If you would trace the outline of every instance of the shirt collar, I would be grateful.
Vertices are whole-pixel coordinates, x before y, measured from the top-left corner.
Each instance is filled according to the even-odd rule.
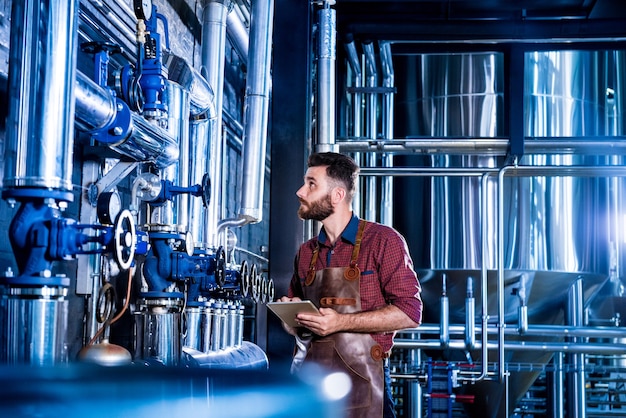
[[[342,233],[340,238],[354,245],[356,244],[356,237],[358,232],[359,220],[358,216],[353,214],[351,219],[346,227]],[[327,236],[324,228],[323,227],[318,235],[318,242],[321,244],[325,244],[327,240]]]

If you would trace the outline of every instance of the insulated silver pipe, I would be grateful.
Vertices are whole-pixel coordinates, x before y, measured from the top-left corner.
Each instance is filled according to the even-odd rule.
[[[262,216],[264,188],[267,133],[267,127],[271,81],[270,69],[271,65],[271,43],[273,24],[274,0],[252,0],[252,6],[249,68],[246,90],[246,117],[244,126],[243,149],[243,168],[240,217],[244,219],[249,223],[261,222]]]
[[[176,162],[179,154],[177,141],[165,130],[147,121],[138,115],[132,113],[130,135],[115,144],[109,145],[109,147],[136,161],[153,163],[160,168],[166,167]],[[75,91],[76,124],[77,128],[89,132],[106,127],[114,118],[117,111],[114,99],[108,90],[98,85],[79,71],[76,78]]]
[[[93,132],[107,127],[114,121],[116,114],[116,105],[114,96],[101,86],[80,71],[77,70],[75,86],[75,124],[77,128],[85,132]]]
[[[5,145],[3,188],[41,188],[72,191],[72,158],[74,134],[74,83],[76,71],[76,49],[78,0],[25,0],[13,3],[10,44],[8,89],[10,98]]]
[[[189,131],[189,118],[191,105],[188,91],[177,83],[169,81],[166,87],[166,100],[168,111],[168,130],[173,137],[177,138],[179,147],[179,156],[177,164],[173,164],[163,171],[169,173],[168,180],[170,180],[176,185],[182,187],[190,187],[190,163],[193,146],[190,142]],[[196,198],[187,193],[176,195],[173,200],[173,214],[172,225],[175,225],[179,232],[188,232],[189,223],[189,208],[190,200]]]
[[[227,17],[233,4],[230,0],[205,0],[203,4],[202,23],[202,40],[201,44],[202,66],[201,72],[214,89],[216,115],[215,122],[212,127],[209,145],[210,150],[207,162],[208,166],[206,172],[208,172],[212,183],[212,189],[217,192],[212,197],[206,211],[204,236],[209,247],[217,247],[218,243],[217,236],[217,227],[220,214],[219,209],[223,179],[222,172],[222,157],[224,142],[222,131],[222,117],[225,56],[226,28]]]
[[[209,142],[211,137],[212,127],[215,123],[215,117],[209,119],[205,118],[192,120],[190,124],[190,142],[193,146],[194,152],[189,155],[190,184],[201,184],[208,166],[209,150]],[[189,209],[189,219],[193,220],[189,226],[189,230],[194,240],[194,247],[203,249],[209,238],[205,236],[206,232],[205,225],[209,224],[205,218],[207,211],[205,210],[204,201],[196,198],[190,200]]]
[[[168,70],[168,79],[180,85],[187,93],[189,97],[190,107],[189,112],[191,116],[197,117],[207,112],[212,118],[215,114],[215,95],[212,88],[204,77],[195,69],[191,66],[182,58],[172,54],[168,51],[164,51],[163,56],[164,63]]]
[[[132,129],[130,135],[121,143],[110,145],[110,147],[118,152],[131,158],[136,161],[153,163],[156,167],[161,168],[167,167],[177,161],[179,154],[177,141],[168,132],[156,125],[146,120],[141,116],[133,113],[131,118],[132,124]]]
[[[72,200],[72,155],[74,143],[74,84],[76,72],[76,53],[78,0],[23,0],[12,4],[8,91],[9,103],[4,154],[4,169],[3,186],[5,193],[10,189],[19,189],[18,196],[38,198],[52,191],[60,200]],[[0,287],[0,361],[4,363],[49,366],[67,362],[67,327],[69,278],[59,276],[53,277],[47,272],[41,272],[41,277],[21,277],[11,284],[12,275],[6,274]],[[57,202],[45,202],[50,209],[57,207]]]
[[[238,53],[242,63],[246,64],[248,63],[249,47],[249,36],[248,31],[240,17],[235,13],[229,13],[227,19],[227,34],[232,44]]]
[[[336,123],[335,73],[336,55],[336,11],[330,8],[329,2],[324,2],[324,7],[318,11],[319,21],[318,68],[318,77],[317,128],[317,138],[316,151],[320,152],[335,151]]]

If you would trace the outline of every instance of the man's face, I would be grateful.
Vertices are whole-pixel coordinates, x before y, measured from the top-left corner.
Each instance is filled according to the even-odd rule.
[[[325,166],[309,167],[304,177],[304,184],[296,193],[300,202],[300,207],[298,211],[298,216],[302,219],[308,219],[322,221],[334,213],[334,208],[332,204],[332,199]]]

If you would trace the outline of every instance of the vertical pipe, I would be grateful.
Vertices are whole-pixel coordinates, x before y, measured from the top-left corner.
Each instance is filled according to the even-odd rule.
[[[423,407],[422,403],[423,399],[423,391],[420,382],[416,380],[409,380],[408,383],[409,386],[406,400],[408,400],[408,417],[413,418],[421,418]],[[422,350],[414,349],[410,351],[410,364],[418,368],[420,367],[421,351]]]
[[[215,117],[209,119],[204,118],[191,121],[190,126],[190,141],[194,149],[193,155],[189,154],[190,178],[190,184],[202,184],[204,176],[207,172],[209,153],[209,143],[212,131],[212,127],[215,123]],[[189,219],[194,220],[190,224],[189,230],[195,242],[195,248],[204,248],[209,239],[206,235],[207,230],[204,217],[206,213],[204,205],[204,200],[198,199],[191,199],[189,207]],[[214,192],[208,191],[212,194]]]
[[[269,102],[269,95],[271,80],[270,70],[271,56],[271,45],[273,21],[274,4],[273,0],[252,0],[252,7],[249,67],[246,90],[246,119],[244,123],[243,152],[243,168],[240,216],[251,223],[259,222],[262,218],[265,170],[267,129]]]
[[[381,67],[383,75],[382,86],[387,89],[383,94],[382,113],[382,126],[383,138],[387,140],[393,139],[394,111],[394,94],[392,90],[394,86],[394,71],[390,43],[385,42],[380,44]],[[393,176],[387,176],[382,179],[381,190],[381,222],[389,226],[393,226]],[[389,153],[382,153],[382,166],[388,168],[393,167],[393,154]]]
[[[248,60],[249,42],[249,35],[247,30],[241,19],[236,13],[229,13],[227,17],[227,33],[232,44],[238,52],[241,62],[247,64]]]
[[[336,11],[330,8],[330,2],[325,2],[323,8],[318,11],[319,21],[318,69],[318,116],[317,114],[318,125],[317,152],[338,151],[335,144],[336,134],[336,129],[335,110],[336,106],[335,91],[336,36]]]
[[[376,93],[372,92],[366,95],[366,137],[375,140],[377,136],[377,106]],[[365,55],[366,77],[366,86],[374,89],[377,85],[377,71],[374,51],[372,43],[364,43],[363,47]],[[367,197],[366,203],[365,218],[369,220],[376,220],[377,214],[376,206],[377,202],[376,183],[376,177],[370,176],[365,180]],[[365,165],[368,167],[376,167],[376,153],[367,153]]]
[[[442,347],[447,347],[449,343],[449,300],[447,296],[447,291],[446,274],[442,274],[442,295],[440,299],[440,340]]]
[[[553,360],[554,370],[552,373],[551,398],[551,412],[550,416],[556,418],[564,418],[564,387],[563,358],[563,354],[558,352],[554,354]]]
[[[497,261],[497,285],[498,317],[498,359],[497,363],[498,373],[498,378],[500,383],[504,382],[505,375],[504,344],[504,330],[505,326],[504,313],[504,193],[504,175],[508,167],[503,167],[498,174],[498,203],[497,246],[498,250]],[[486,288],[482,288],[483,293],[486,293]]]
[[[189,130],[189,121],[190,107],[189,94],[177,84],[169,81],[166,88],[168,112],[168,129],[172,136],[177,139],[179,146],[179,157],[177,165],[178,171],[173,179],[180,187],[190,187],[190,160],[192,147],[190,143]],[[175,205],[175,222],[180,232],[187,232],[189,229],[189,208],[191,196],[187,193],[177,195]]]
[[[568,363],[573,365],[573,370],[568,373],[567,386],[567,398],[568,416],[574,416],[578,418],[585,418],[586,414],[585,403],[585,353],[567,355]],[[579,327],[584,325],[584,317],[583,313],[584,307],[583,284],[583,278],[578,278],[571,286],[568,292],[568,301],[566,317],[567,325]],[[581,337],[573,337],[571,341],[580,343]]]
[[[74,84],[76,72],[76,21],[78,2],[74,0],[26,0],[12,3],[10,55],[9,60],[9,108],[4,156],[3,198],[23,199],[24,219],[31,217],[28,213],[44,213],[38,220],[42,223],[59,215],[57,201],[72,201],[72,163],[74,120]],[[18,278],[8,274],[0,279],[0,362],[50,366],[67,361],[67,324],[69,279],[63,276],[50,277],[50,270],[28,272],[37,266]],[[28,210],[36,206],[49,207],[50,211]],[[11,224],[24,222],[19,213]],[[43,204],[32,202],[43,199]],[[10,232],[12,243],[15,237]]]
[[[216,115],[215,122],[211,127],[210,144],[210,151],[207,168],[214,190],[219,193],[222,189],[222,162],[218,159],[222,155],[223,145],[222,127],[223,93],[225,60],[226,28],[227,17],[232,5],[231,0],[205,0],[202,17],[202,68],[201,72],[214,90]],[[220,214],[219,209],[220,199],[215,192],[205,213],[205,230],[204,234],[208,247],[217,247],[217,225]]]
[[[76,71],[76,22],[78,0],[25,0],[12,3],[11,32],[11,44],[9,62],[9,110],[4,154],[5,164],[3,188],[40,188],[72,192],[72,158],[74,131],[74,96],[73,87]],[[71,200],[70,193],[66,200]]]
[[[475,300],[473,296],[473,281],[471,277],[468,277],[467,282],[467,288],[465,305],[466,309],[465,340],[466,346],[468,350],[474,349],[475,343]]]
[[[188,94],[181,86],[168,80],[164,96],[168,111],[167,120],[167,129],[178,145],[178,161],[160,171],[160,178],[182,187],[187,187],[189,183],[189,164],[188,160],[190,152],[189,137],[189,117],[190,107]],[[151,208],[149,222],[156,225],[160,228],[167,226],[171,231],[186,232],[188,227],[189,194],[182,194],[177,196],[172,200],[156,207]]]
[[[353,88],[355,89],[352,102],[352,135],[356,138],[360,138],[362,131],[362,93],[358,90],[363,87],[363,80],[360,60],[356,50],[355,44],[353,40],[345,44],[348,64],[353,74]],[[360,214],[361,202],[362,201],[360,190],[357,190],[357,194],[353,201],[353,209],[358,216]],[[356,163],[360,166],[360,155],[358,152],[354,157]]]

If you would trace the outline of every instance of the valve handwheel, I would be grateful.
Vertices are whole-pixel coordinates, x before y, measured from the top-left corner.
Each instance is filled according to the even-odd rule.
[[[260,287],[259,283],[260,279],[259,275],[257,273],[257,268],[256,264],[253,264],[250,273],[250,277],[251,281],[250,285],[252,298],[255,302],[259,302],[260,291]]]
[[[129,210],[123,210],[117,217],[114,227],[114,253],[116,261],[123,270],[129,269],[133,263],[137,238],[134,219]]]
[[[215,258],[216,262],[215,277],[216,282],[219,287],[223,287],[225,283],[225,278],[226,274],[225,270],[226,266],[226,257],[224,248],[221,245],[217,250]]]
[[[243,297],[247,297],[250,286],[250,276],[247,261],[244,260],[240,268],[240,274],[241,278],[240,289],[243,296]]]

